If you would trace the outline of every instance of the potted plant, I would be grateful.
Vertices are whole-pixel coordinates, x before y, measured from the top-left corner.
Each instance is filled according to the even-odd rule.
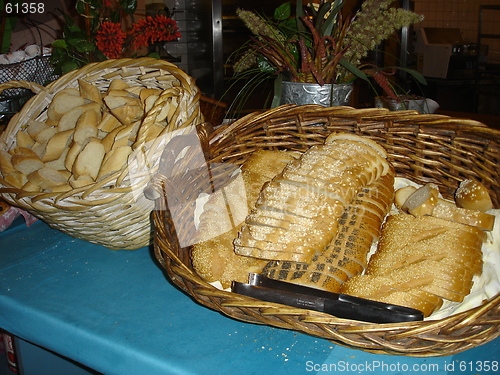
[[[293,14],[293,5],[289,2],[280,5],[275,11],[272,19],[248,10],[239,9],[237,14],[252,33],[250,41],[237,56],[234,66],[235,77],[276,77],[273,106],[287,102],[291,98],[297,100],[310,93],[314,87],[330,95],[326,100],[319,103],[325,105],[340,105],[347,104],[354,80],[360,78],[368,81],[370,76],[386,90],[393,91],[383,70],[364,61],[369,52],[399,29],[422,20],[422,16],[403,9],[391,6],[394,0],[365,0],[354,16],[348,17],[343,14],[344,0],[318,0],[316,4],[311,3],[305,6],[298,0]],[[416,71],[407,70],[421,81],[425,81]],[[294,86],[307,86],[296,93]],[[303,101],[295,104],[305,104]],[[337,95],[331,94],[340,91]]]

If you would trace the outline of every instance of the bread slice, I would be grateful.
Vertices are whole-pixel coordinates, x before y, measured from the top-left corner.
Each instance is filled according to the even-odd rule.
[[[104,147],[98,138],[93,138],[88,142],[78,155],[72,167],[72,171],[76,178],[82,175],[88,175],[94,180],[97,178],[105,153]]]
[[[74,88],[65,88],[54,95],[53,99],[47,109],[47,114],[48,118],[55,121],[59,121],[62,116],[66,113],[73,109],[85,105],[85,99],[81,97],[78,89]]]
[[[432,211],[431,215],[443,219],[479,228],[486,231],[490,231],[493,230],[495,220],[495,216],[481,211],[462,208],[452,206],[443,204],[438,204]]]
[[[81,97],[88,100],[96,103],[100,105],[101,106],[103,105],[102,96],[102,95],[99,89],[94,85],[90,83],[89,83],[82,79],[78,79],[79,92]]]
[[[64,152],[68,150],[69,146],[73,139],[73,135],[74,133],[72,129],[56,133],[53,137],[48,140],[42,160],[44,162],[48,162],[53,161],[59,159]]]

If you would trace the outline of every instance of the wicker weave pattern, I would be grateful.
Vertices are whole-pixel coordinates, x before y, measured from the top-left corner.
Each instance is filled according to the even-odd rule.
[[[0,138],[0,148],[7,150],[15,146],[16,134],[31,119],[42,121],[47,119],[47,108],[54,95],[62,89],[70,87],[78,88],[78,79],[83,79],[97,86],[101,92],[106,91],[111,81],[116,78],[122,79],[130,85],[151,88],[157,88],[164,90],[153,107],[146,115],[139,129],[137,139],[133,145],[133,155],[146,158],[151,163],[133,175],[126,166],[107,178],[92,185],[62,193],[32,193],[13,188],[0,178],[0,195],[11,204],[22,208],[48,223],[49,225],[73,236],[114,249],[134,249],[148,245],[151,239],[151,227],[150,214],[154,207],[154,203],[143,196],[142,192],[157,169],[163,146],[172,131],[201,123],[203,119],[199,106],[200,93],[195,85],[194,80],[173,64],[154,58],[112,60],[90,64],[78,70],[68,73],[45,87],[28,82],[16,81],[3,84],[0,89],[15,87],[29,88],[37,94],[13,117],[5,131]],[[158,118],[162,109],[171,104],[175,98],[180,104],[174,104],[177,109],[168,124],[155,142],[146,145],[145,138],[149,127],[154,123],[164,119]]]
[[[352,132],[374,139],[385,146],[399,176],[409,178],[419,183],[436,182],[449,198],[460,181],[467,177],[475,177],[488,187],[496,208],[500,207],[499,173],[497,166],[500,154],[500,131],[490,129],[478,122],[435,115],[420,115],[415,112],[389,112],[383,109],[360,110],[347,107],[328,108],[316,106],[298,106],[288,105],[262,113],[255,113],[216,130],[208,140],[212,162],[226,162],[241,164],[249,153],[258,148],[304,150],[311,145],[321,143],[329,133],[336,131]],[[335,318],[326,314],[265,302],[219,290],[204,282],[193,270],[189,255],[189,248],[180,248],[165,197],[157,200],[153,220],[156,230],[154,242],[156,256],[167,272],[172,281],[199,303],[239,320],[297,331],[326,339],[339,344],[375,353],[425,357],[451,355],[485,343],[500,335],[500,295],[479,307],[441,320],[408,323],[374,324]],[[163,193],[162,177],[153,180],[152,188]]]

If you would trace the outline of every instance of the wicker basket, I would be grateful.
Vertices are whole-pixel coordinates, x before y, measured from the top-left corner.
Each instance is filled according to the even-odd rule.
[[[78,88],[78,79],[82,79],[96,86],[103,92],[108,88],[111,80],[119,77],[130,85],[161,89],[162,93],[151,110],[146,114],[139,128],[137,138],[132,147],[134,154],[141,153],[151,164],[143,167],[144,171],[131,177],[127,166],[101,181],[92,185],[62,193],[33,193],[14,188],[4,180],[0,178],[0,196],[12,205],[20,207],[54,227],[77,238],[82,239],[114,249],[134,249],[148,245],[152,236],[150,214],[155,205],[141,194],[157,168],[164,142],[156,142],[152,145],[145,145],[145,137],[151,124],[164,120],[157,118],[164,106],[173,106],[177,109],[161,135],[167,138],[172,131],[200,124],[203,120],[199,105],[200,94],[193,79],[173,64],[165,61],[149,58],[111,60],[90,64],[78,70],[68,73],[45,87],[37,84],[23,81],[11,81],[0,86],[0,90],[16,87],[28,88],[36,93],[11,120],[0,138],[0,149],[8,150],[15,146],[17,132],[25,126],[29,120],[47,120],[47,108],[55,94],[62,89],[70,87]],[[171,103],[174,99],[181,104]]]
[[[433,182],[439,185],[445,196],[450,198],[461,180],[467,177],[473,177],[481,181],[490,191],[495,207],[500,207],[500,173],[498,167],[500,152],[500,131],[491,129],[478,122],[437,115],[420,115],[413,111],[391,112],[384,109],[355,109],[348,107],[295,106],[290,104],[262,113],[251,114],[231,124],[218,128],[207,140],[212,163],[230,163],[241,164],[252,151],[259,148],[303,150],[312,145],[320,143],[333,131],[351,132],[374,139],[386,147],[398,175],[420,183]],[[335,343],[369,352],[423,357],[450,355],[488,342],[500,335],[500,295],[476,308],[441,320],[403,323],[376,324],[336,318],[326,314],[262,301],[217,289],[203,281],[193,270],[189,254],[189,247],[181,248],[164,193],[157,201],[157,209],[152,213],[156,231],[154,243],[156,256],[174,283],[199,303],[238,320],[288,329],[326,339]],[[167,190],[162,175],[157,175],[150,188],[159,193]]]

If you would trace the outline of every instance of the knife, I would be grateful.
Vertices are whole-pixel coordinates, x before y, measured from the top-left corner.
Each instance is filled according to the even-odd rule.
[[[266,301],[327,313],[337,317],[375,323],[396,323],[423,320],[423,313],[415,309],[397,305],[389,304],[348,295],[324,291],[317,289],[268,278],[262,274],[250,273],[248,283],[232,282],[232,292]]]

